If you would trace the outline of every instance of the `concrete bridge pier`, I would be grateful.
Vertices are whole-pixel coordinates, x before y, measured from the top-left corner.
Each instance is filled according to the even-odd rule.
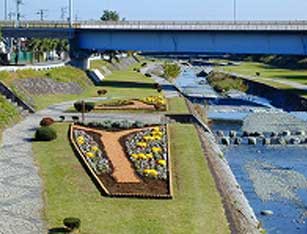
[[[81,69],[84,70],[86,70],[90,68],[89,58],[93,52],[89,50],[79,49],[75,40],[71,40],[69,41],[70,47],[69,53],[70,59],[70,63],[71,65]]]

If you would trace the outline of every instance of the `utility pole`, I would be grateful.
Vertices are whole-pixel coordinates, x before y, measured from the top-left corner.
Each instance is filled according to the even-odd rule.
[[[71,28],[73,25],[73,0],[69,0],[69,22]]]
[[[61,18],[63,21],[67,20],[66,16],[67,12],[67,7],[61,7]]]
[[[23,3],[23,0],[16,0],[16,27],[19,27],[21,15],[20,9],[20,5],[24,4]]]
[[[237,4],[236,0],[234,0],[233,5],[233,12],[234,22],[236,22],[237,18]]]
[[[4,20],[6,21],[7,20],[8,12],[8,0],[4,0]]]
[[[37,15],[40,15],[40,21],[44,21],[44,19],[45,13],[49,10],[45,9],[39,9],[39,12],[38,10]]]

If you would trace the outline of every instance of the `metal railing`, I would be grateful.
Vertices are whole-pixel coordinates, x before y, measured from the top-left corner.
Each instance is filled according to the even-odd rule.
[[[307,31],[307,21],[121,21],[117,22],[109,21],[79,21],[72,24],[72,28],[79,29],[103,29],[146,30],[228,30],[233,31],[240,30],[265,30],[272,31],[276,30],[281,31]],[[21,21],[18,27],[23,28],[70,28],[70,24],[66,21]],[[14,28],[16,26],[14,21],[0,21],[0,28]]]

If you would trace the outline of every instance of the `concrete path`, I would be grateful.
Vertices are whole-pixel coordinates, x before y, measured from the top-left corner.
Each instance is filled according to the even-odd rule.
[[[144,73],[149,73],[153,76],[151,78],[157,83],[161,85],[163,92],[165,97],[168,98],[178,97],[179,95],[179,94],[174,84],[171,83],[165,79],[155,75],[150,72],[151,71],[155,69],[156,64],[154,63],[150,63],[145,67],[141,69],[141,73],[146,74]]]
[[[66,103],[57,104],[30,116],[11,128],[7,129],[3,132],[2,144],[0,146],[0,234],[43,234],[47,233],[47,228],[42,218],[43,201],[42,196],[42,183],[38,169],[35,164],[33,156],[31,139],[34,135],[35,129],[38,125],[42,117],[49,116],[57,119],[60,115],[64,115],[69,118],[73,115],[80,115],[62,113],[71,106],[74,102],[64,102]],[[88,121],[101,120],[105,119],[118,120],[124,119],[137,120],[155,123],[160,123],[162,115],[156,114],[96,114],[86,114]]]

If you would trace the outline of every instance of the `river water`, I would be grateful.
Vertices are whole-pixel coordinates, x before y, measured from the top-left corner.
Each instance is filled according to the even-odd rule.
[[[264,146],[258,143],[254,146],[243,144],[239,146],[232,145],[227,147],[221,146],[232,170],[238,181],[257,217],[269,234],[303,234],[307,233],[307,150],[306,145],[294,146]],[[212,129],[215,131],[222,130],[226,135],[231,129],[242,133],[242,125],[245,118],[254,113],[281,113],[284,111],[270,105],[270,101],[257,97],[240,93],[232,95],[228,100],[219,101],[221,98],[208,84],[204,78],[200,78],[195,75],[201,69],[199,68],[185,68],[183,73],[176,82],[176,86],[189,97],[192,101],[200,103],[205,101],[209,106],[208,115],[213,121]],[[291,113],[301,119],[306,120],[307,113]],[[273,215],[262,215],[261,212],[265,210],[273,211]],[[262,125],[259,122],[254,124]]]

